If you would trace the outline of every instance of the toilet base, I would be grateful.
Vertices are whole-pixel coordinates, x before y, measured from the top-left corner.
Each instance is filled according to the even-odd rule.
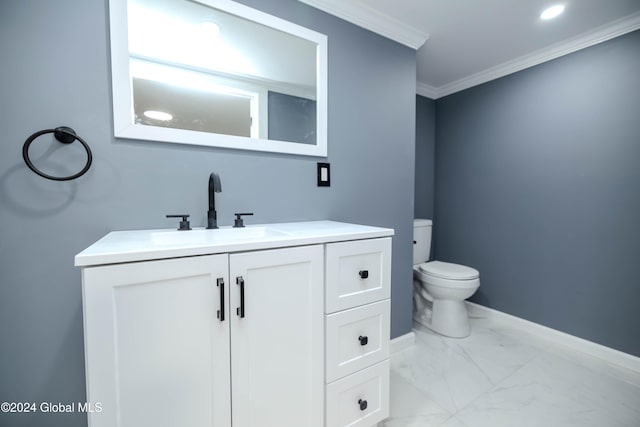
[[[432,310],[433,310],[430,329],[443,335],[455,338],[463,338],[469,336],[470,332],[470,328],[466,306],[464,301],[444,300],[434,300]]]
[[[414,320],[434,332],[452,338],[464,338],[470,335],[470,326],[466,306],[464,301],[443,300],[435,300],[431,303],[423,300],[421,301],[415,301],[419,307],[414,307]]]

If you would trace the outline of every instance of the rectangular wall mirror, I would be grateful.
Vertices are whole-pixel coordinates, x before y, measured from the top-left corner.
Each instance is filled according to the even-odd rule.
[[[327,36],[229,0],[109,0],[114,130],[115,137],[325,157],[327,153]]]

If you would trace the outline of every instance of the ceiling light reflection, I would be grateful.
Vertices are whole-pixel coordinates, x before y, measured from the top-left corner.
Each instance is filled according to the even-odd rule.
[[[545,20],[552,19],[558,16],[564,11],[565,7],[564,5],[555,5],[546,9],[541,13],[540,18],[541,19]]]

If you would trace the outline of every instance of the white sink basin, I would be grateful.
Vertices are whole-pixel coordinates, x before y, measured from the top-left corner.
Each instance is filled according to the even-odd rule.
[[[231,243],[235,241],[249,241],[282,236],[286,236],[289,234],[267,226],[248,226],[243,228],[200,229],[185,231],[164,231],[152,232],[150,236],[153,244],[160,245],[195,245],[219,243]]]

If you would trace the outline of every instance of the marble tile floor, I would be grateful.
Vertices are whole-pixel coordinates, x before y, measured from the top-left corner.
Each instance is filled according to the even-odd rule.
[[[472,332],[467,339],[455,339],[438,336],[415,322],[416,345],[391,356],[391,393],[390,416],[377,427],[514,427],[640,427],[640,373],[621,368],[590,356],[546,341],[537,336],[518,329],[503,321],[475,317],[471,320]]]

